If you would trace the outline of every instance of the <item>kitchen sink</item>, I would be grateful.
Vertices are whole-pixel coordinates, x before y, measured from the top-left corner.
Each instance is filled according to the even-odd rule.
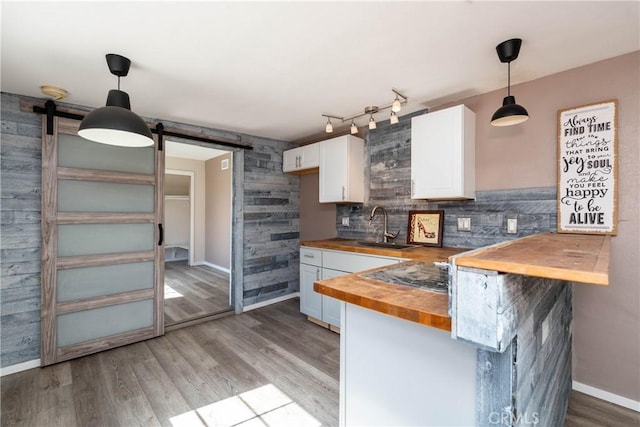
[[[384,242],[362,241],[358,241],[357,244],[364,246],[384,248],[397,249],[403,249],[414,248],[418,246],[412,245],[402,244],[390,242]]]

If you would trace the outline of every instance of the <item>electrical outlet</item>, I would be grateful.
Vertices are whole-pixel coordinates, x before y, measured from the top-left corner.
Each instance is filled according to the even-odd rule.
[[[458,231],[471,231],[471,221],[469,217],[458,217],[457,220],[458,227]]]
[[[508,218],[507,221],[507,234],[517,234],[517,218]]]
[[[343,216],[342,219],[342,226],[347,227],[349,226],[349,216]]]

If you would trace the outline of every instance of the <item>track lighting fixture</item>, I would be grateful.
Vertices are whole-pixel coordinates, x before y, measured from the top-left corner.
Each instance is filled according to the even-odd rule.
[[[118,77],[118,90],[109,90],[106,106],[94,110],[83,118],[79,128],[78,135],[86,139],[104,144],[129,147],[140,147],[149,146],[154,144],[151,131],[143,119],[131,111],[129,96],[126,92],[120,90],[120,77],[127,75],[130,67],[131,61],[123,56],[114,54],[107,54],[106,59],[110,72]]]
[[[396,113],[400,111],[402,105],[408,103],[408,98],[394,89],[392,89],[396,96],[393,102],[380,107],[376,106],[369,106],[365,108],[363,113],[359,113],[344,117],[327,114],[322,114],[323,117],[327,117],[327,123],[325,127],[325,132],[329,133],[333,132],[333,126],[330,119],[340,120],[343,123],[350,121],[351,123],[350,130],[351,134],[358,134],[358,128],[354,120],[365,116],[369,116],[369,129],[377,129],[377,124],[374,117],[375,114],[383,110],[391,109],[390,124],[395,124],[399,122],[399,118]]]
[[[325,132],[328,133],[332,133],[333,131],[333,126],[331,122],[331,118],[329,116],[327,122],[327,123],[325,127]]]
[[[352,134],[356,134],[358,133],[358,129],[353,120],[352,119],[351,124],[350,133]]]
[[[508,91],[507,96],[503,100],[503,105],[493,115],[491,121],[491,125],[496,126],[508,126],[518,124],[528,120],[529,117],[526,109],[515,102],[515,97],[510,94],[510,63],[518,57],[522,41],[520,38],[514,38],[503,42],[496,46],[496,50],[501,63],[508,63]]]

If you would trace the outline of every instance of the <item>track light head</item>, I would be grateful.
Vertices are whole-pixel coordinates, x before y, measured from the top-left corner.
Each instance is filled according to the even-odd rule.
[[[325,132],[328,133],[332,133],[333,131],[333,125],[332,125],[330,117],[328,117],[327,123],[325,127]]]
[[[390,124],[395,124],[399,122],[399,118],[396,113],[397,112],[392,111],[390,115]]]
[[[401,102],[397,94],[392,104],[391,109],[392,112],[396,113],[401,111]]]
[[[373,114],[371,114],[368,126],[369,126],[369,129],[372,130],[377,128],[377,125],[375,120],[373,116]]]
[[[350,133],[352,134],[356,134],[358,133],[358,129],[353,120],[352,120],[350,129]]]

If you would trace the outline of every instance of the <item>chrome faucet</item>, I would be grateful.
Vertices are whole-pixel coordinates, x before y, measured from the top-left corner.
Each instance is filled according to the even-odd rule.
[[[384,223],[383,240],[386,244],[389,238],[394,239],[399,235],[399,231],[394,234],[388,231],[388,218],[387,211],[383,207],[379,206],[376,206],[372,209],[369,220],[370,225],[377,211],[380,210],[382,211],[384,218]]]

